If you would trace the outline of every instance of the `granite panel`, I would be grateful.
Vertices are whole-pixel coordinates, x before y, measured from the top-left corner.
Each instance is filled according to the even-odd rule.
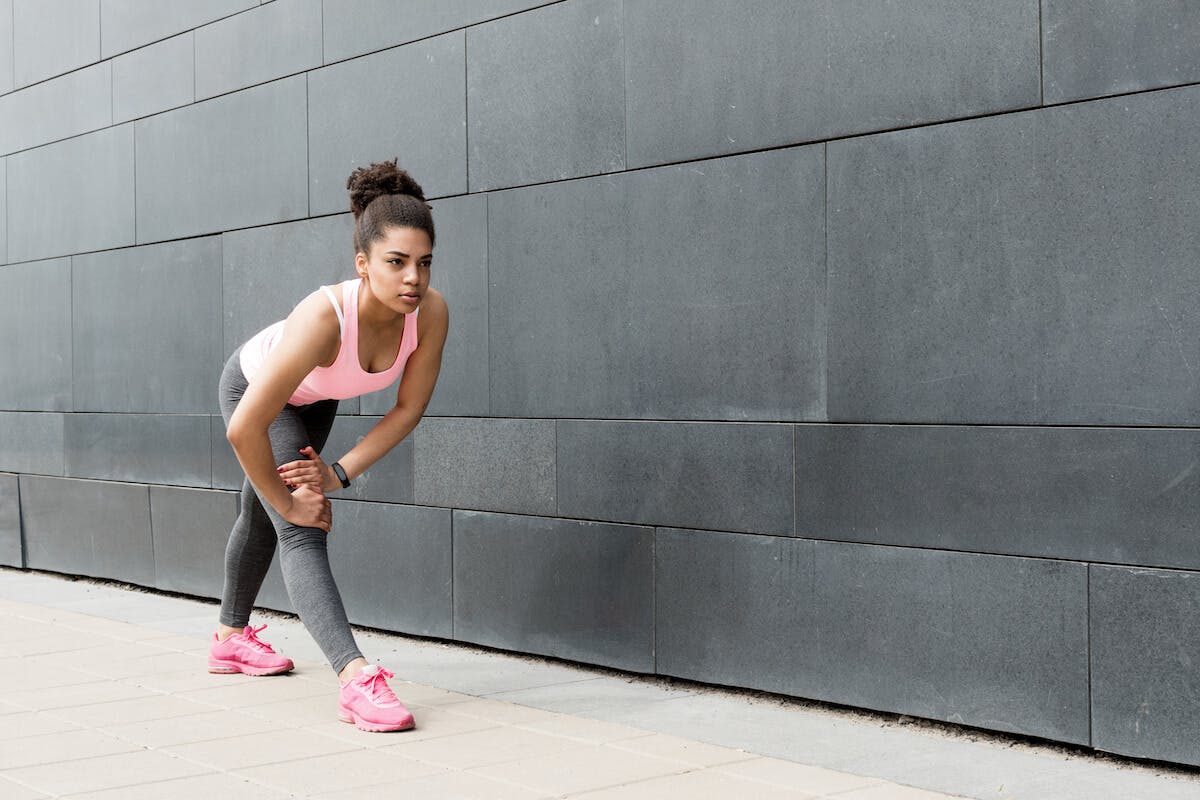
[[[257,331],[288,316],[296,304],[322,285],[333,285],[341,281],[354,278],[353,221],[350,213],[342,215],[226,232],[222,236],[223,282],[223,354],[230,354]],[[340,408],[345,413],[346,403]]]
[[[619,171],[625,167],[625,122],[624,49],[620,0],[582,0],[564,3],[468,29],[467,93],[470,190],[474,192],[536,182]]]
[[[435,201],[432,205],[438,233],[434,267],[431,273],[431,285],[443,294],[449,307],[450,321],[437,386],[426,412],[434,416],[487,416],[489,412],[488,347],[487,195],[479,195]],[[362,413],[384,414],[394,406],[397,386],[364,397],[361,402]]]
[[[551,420],[429,418],[423,420],[412,435],[413,443],[414,497],[417,503],[435,506],[549,515],[555,514],[555,422]]]
[[[824,182],[823,149],[818,145],[501,192],[489,198],[490,372],[493,414],[511,416],[751,420],[824,420],[825,367]]]
[[[139,243],[289,220],[308,215],[307,186],[306,86],[304,76],[296,76],[164,113],[137,121],[137,230]]]
[[[1200,80],[1200,6],[1175,0],[1151,0],[1134,3],[1117,0],[1044,0],[1042,15],[1043,78],[1045,103],[1053,103],[1196,82]]]
[[[152,4],[141,0],[101,0],[101,41],[103,57],[106,58],[189,30],[258,5],[257,0],[155,0]]]
[[[14,88],[13,37],[13,0],[0,0],[0,42],[7,43],[7,56],[0,58],[0,94],[11,92]]]
[[[1196,472],[1200,434],[1192,430],[891,426],[796,426],[796,533],[800,536],[940,549],[1156,566],[1200,567],[1200,543],[1196,521],[1200,516],[1200,479]]]
[[[22,544],[19,478],[14,474],[0,474],[0,565],[22,568],[24,564]]]
[[[134,134],[132,125],[121,125],[12,155],[7,158],[8,261],[12,263],[125,246],[134,243]],[[72,221],[70,225],[63,225],[64,218]]]
[[[58,413],[0,412],[0,471],[19,473],[59,476],[64,475],[64,414]]]
[[[0,297],[5,298],[4,313],[0,315],[0,341],[11,343],[0,363],[0,408],[25,410],[66,411],[71,409],[72,398],[71,285],[71,259],[62,259],[13,265],[0,269]]]
[[[408,634],[448,638],[452,637],[452,579],[451,514],[450,510],[334,500],[334,525],[329,540],[330,562],[351,622]]]
[[[1191,221],[1200,213],[1200,196],[1191,177],[1200,167],[1200,151],[1188,146],[1200,111],[1200,89],[1190,87],[829,143],[829,417],[836,421],[1190,425],[1200,419],[1200,379],[1190,343],[1200,337],[1200,240],[1190,234]]]
[[[558,515],[641,524],[790,535],[793,531],[793,437],[790,425],[559,420],[557,424],[557,471]]]
[[[367,471],[353,480],[349,488],[337,492],[336,496],[351,499],[410,504],[414,503],[413,440],[411,436],[401,442]],[[362,440],[379,421],[380,417],[338,416],[322,454],[325,463],[332,463],[341,458]]]
[[[0,265],[7,263],[8,259],[7,191],[7,160],[0,157],[0,179],[4,186],[4,190],[0,192]],[[0,13],[4,10],[0,7]]]
[[[237,516],[238,496],[232,492],[150,486],[150,500],[155,570],[155,589],[219,599],[223,587],[224,553],[230,530]]]
[[[322,19],[321,0],[282,0],[198,28],[195,32],[195,95],[197,99],[207,98],[317,67],[322,63]]]
[[[216,407],[216,388],[221,365],[221,239],[215,236],[74,257],[73,262],[73,337],[75,410],[132,412],[211,413]]]
[[[543,5],[555,0],[441,0],[434,4],[422,0],[324,0],[324,62],[330,63],[454,30]]]
[[[226,428],[221,416],[210,416],[210,427],[212,474],[212,486],[217,489],[238,490],[242,488],[245,475],[226,437]]]
[[[11,153],[113,125],[113,84],[111,63],[103,62],[0,97],[0,119],[20,121],[0,126],[0,153]]]
[[[204,487],[211,486],[210,422],[208,416],[177,414],[119,414],[76,413],[66,415],[64,429],[65,473],[67,477]]]
[[[1200,724],[1192,710],[1192,700],[1200,691],[1200,679],[1194,666],[1200,658],[1200,575],[1194,572],[1155,570],[1099,565],[1090,567],[1091,627],[1091,702],[1093,745],[1097,749],[1140,758],[1200,765]]]
[[[654,672],[654,533],[652,529],[590,522],[454,511],[454,635],[459,640],[644,673]]]
[[[313,215],[348,210],[346,179],[355,168],[394,157],[419,181],[428,197],[465,193],[467,187],[466,136],[466,71],[464,34],[453,33],[310,72],[308,78],[310,112],[308,117],[310,202]],[[351,125],[354,135],[346,135]]]
[[[150,587],[154,585],[154,556],[151,530],[148,486],[142,485],[88,481],[21,475],[20,487],[27,567],[57,572],[115,579]]]
[[[718,0],[625,0],[628,167],[777,146],[1037,105],[1040,100],[1038,0],[999,3],[983,0],[923,0],[898,4],[861,0],[833,3],[822,0],[763,0],[734,4]]]
[[[195,67],[193,33],[185,33],[112,59],[112,114],[115,122],[123,122],[192,103],[195,99]]]
[[[100,61],[100,0],[12,0],[13,59],[14,83],[18,88]]]
[[[845,704],[1078,743],[1088,742],[1087,581],[1085,565],[1038,559],[1020,559],[722,533],[659,530],[656,542],[656,581],[659,672],[703,681],[744,686]]]

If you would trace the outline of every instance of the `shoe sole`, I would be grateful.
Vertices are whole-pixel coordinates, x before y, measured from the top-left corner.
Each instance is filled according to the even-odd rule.
[[[294,664],[290,662],[285,666],[277,668],[258,668],[233,662],[217,661],[210,661],[208,665],[208,672],[214,674],[231,674],[240,673],[255,676],[268,676],[282,674],[289,672],[294,668]]]
[[[415,719],[398,725],[382,723],[373,723],[365,720],[349,712],[340,709],[338,716],[341,721],[350,724],[354,724],[358,729],[369,732],[393,732],[409,730],[415,728]]]

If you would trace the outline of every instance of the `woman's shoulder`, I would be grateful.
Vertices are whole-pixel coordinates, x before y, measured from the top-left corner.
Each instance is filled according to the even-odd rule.
[[[439,332],[444,336],[448,323],[448,307],[443,295],[431,286],[423,297],[418,310],[418,336],[423,339]]]

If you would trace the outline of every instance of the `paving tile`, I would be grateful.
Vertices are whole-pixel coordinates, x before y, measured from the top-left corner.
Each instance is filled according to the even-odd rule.
[[[731,797],[754,798],[758,800],[814,800],[817,795],[797,789],[787,789],[754,782],[709,769],[647,780],[587,793],[579,797],[588,800],[726,800]]]
[[[31,711],[21,711],[5,704],[3,723],[0,727],[0,741],[33,737],[49,734],[65,733],[78,730],[78,725],[55,717],[48,713]]]
[[[445,768],[462,770],[532,758],[549,759],[569,750],[582,748],[577,741],[510,727],[502,736],[493,730],[476,731],[424,740],[400,743],[391,748],[385,748],[386,753],[394,750],[399,755]]]
[[[298,699],[293,698],[279,701],[241,706],[242,713],[290,728],[307,727],[312,728],[336,719],[337,699],[335,692],[331,689],[327,694]]]
[[[439,767],[421,763],[404,757],[393,750],[385,753],[369,750],[359,750],[332,755],[307,758],[302,761],[274,764],[238,770],[238,774],[272,786],[307,795],[358,787],[364,790],[371,785],[398,781],[435,774],[442,771]]]
[[[514,723],[514,727],[531,730],[541,733],[568,738],[591,744],[620,743],[615,746],[624,746],[636,752],[643,752],[650,755],[660,755],[644,748],[640,745],[653,739],[654,735],[646,731],[631,727],[567,715],[554,715],[549,717],[522,722]]]
[[[754,759],[755,755],[741,750],[704,743],[660,733],[655,733],[632,739],[609,742],[610,747],[687,764],[694,767],[707,767],[744,762]]]
[[[134,676],[118,679],[123,684],[158,692],[183,693],[207,689],[228,689],[231,675],[210,674],[206,671],[193,668],[181,672]],[[207,654],[207,647],[203,652]]]
[[[550,720],[555,716],[549,712],[519,704],[486,698],[474,698],[469,700],[443,706],[448,713],[476,718],[500,724],[516,724]]]
[[[0,699],[30,710],[48,710],[70,708],[86,703],[95,703],[148,697],[150,693],[137,687],[103,680],[88,680],[92,675],[77,682],[46,688],[26,688],[16,692],[0,694]]]
[[[103,724],[104,733],[153,749],[234,737],[269,734],[278,729],[274,722],[236,711],[222,710],[158,719],[144,720],[119,724]]]
[[[160,752],[144,750],[143,751],[84,759],[72,760],[67,770],[61,762],[11,770],[8,776],[25,784],[57,796],[124,787],[200,774],[207,770],[203,767]]]
[[[364,795],[376,797],[452,798],[456,800],[545,800],[542,793],[494,781],[471,773],[457,772],[443,772],[434,775],[384,784],[325,793],[315,796],[315,800],[362,800]]]
[[[185,717],[212,710],[213,706],[176,696],[159,694],[152,696],[74,706],[69,708],[60,708],[52,712],[54,716],[90,728],[106,728],[112,725]]]
[[[328,694],[329,690],[312,682],[296,680],[293,676],[272,676],[268,678],[240,675],[224,675],[229,685],[219,687],[198,689],[184,692],[182,696],[225,708],[239,708],[268,703],[276,700],[309,698]]]
[[[872,787],[881,783],[879,779],[841,772],[780,759],[751,757],[746,761],[719,766],[719,772],[758,782],[784,787],[794,787],[823,796]]]
[[[161,748],[160,752],[207,765],[213,768],[228,771],[280,762],[292,762],[339,752],[347,753],[355,749],[351,745],[307,731],[285,729],[276,731],[270,736],[254,735],[230,737],[208,741],[172,745]]]
[[[681,762],[661,759],[601,746],[594,746],[557,753],[550,757],[540,756],[472,770],[477,774],[520,785],[555,796],[589,791],[687,771],[691,767]]]
[[[41,800],[50,796],[34,790],[9,780],[0,774],[0,794],[7,800]]]
[[[10,739],[0,742],[0,769],[5,771],[23,767],[63,761],[67,759],[86,758],[136,751],[136,746],[100,732],[85,730],[76,730],[30,736],[19,739]]]
[[[947,800],[953,796],[942,793],[896,784],[882,784],[838,794],[836,796],[838,800]]]
[[[231,774],[211,774],[152,783],[84,794],[72,795],[68,800],[212,800],[216,798],[227,798],[231,800],[250,798],[265,800],[283,800],[296,797],[290,793],[255,784]]]

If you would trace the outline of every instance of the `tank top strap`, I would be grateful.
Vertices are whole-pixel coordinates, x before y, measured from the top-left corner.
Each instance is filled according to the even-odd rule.
[[[339,323],[340,335],[344,338],[345,330],[345,318],[341,307],[334,293],[329,286],[323,286],[320,287],[330,302],[337,316]]]

